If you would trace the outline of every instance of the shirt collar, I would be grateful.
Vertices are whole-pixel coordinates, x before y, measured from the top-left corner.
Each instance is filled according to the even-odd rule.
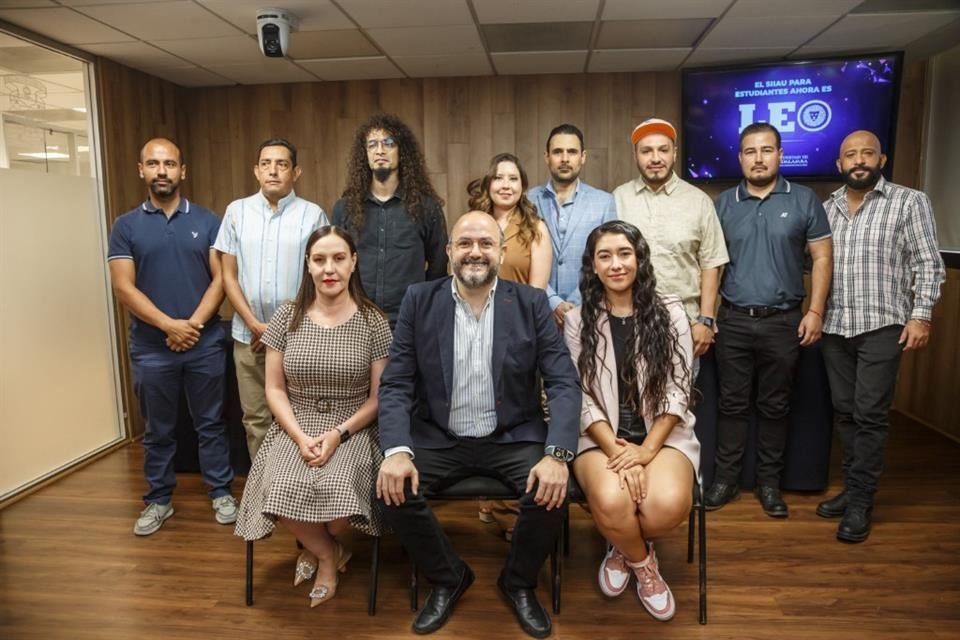
[[[456,285],[457,285],[457,276],[451,276],[451,289],[454,300],[459,303],[465,304],[464,298],[460,295]],[[494,296],[499,279],[496,276],[488,294],[488,300],[492,302],[494,298]]]
[[[865,199],[869,193],[876,192],[879,197],[889,197],[890,186],[882,174],[879,179],[871,191],[865,194]],[[838,204],[842,202],[843,204],[842,210],[846,210],[846,198],[848,189],[847,185],[844,185],[832,193],[832,197]]]
[[[778,175],[774,186],[767,196],[777,193],[791,193],[791,183],[785,179],[782,175]],[[748,192],[746,179],[739,183],[736,193],[736,201],[739,202],[752,198],[758,198]]]
[[[386,200],[382,201],[377,198],[372,192],[368,192],[367,196],[367,200],[377,204],[385,203],[389,202],[394,199],[403,200],[403,193],[399,186],[391,197]]]
[[[295,190],[292,189],[290,193],[279,200],[277,204],[277,212],[283,212],[287,205],[294,201],[297,197]],[[270,203],[261,190],[258,194],[262,202],[265,206],[270,207]]]
[[[661,188],[655,192],[649,186],[642,178],[642,176],[638,176],[634,181],[634,185],[635,193],[638,194],[647,189],[651,194],[661,191],[665,192],[667,196],[671,196],[681,181],[675,172],[671,172],[671,176]]]
[[[174,213],[190,214],[190,202],[182,196]],[[151,213],[164,212],[160,207],[155,207],[149,197],[142,205],[142,209],[147,213]]]
[[[572,197],[568,199],[565,203],[566,204],[572,203],[576,201],[578,195],[580,190],[581,182],[579,178],[577,178]],[[545,191],[549,193],[556,199],[557,194],[553,184],[552,180],[548,180],[545,187]]]

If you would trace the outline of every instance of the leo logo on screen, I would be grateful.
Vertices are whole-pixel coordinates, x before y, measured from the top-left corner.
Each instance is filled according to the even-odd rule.
[[[797,125],[809,132],[817,132],[823,130],[829,125],[832,118],[832,111],[828,103],[822,100],[810,100],[797,107],[797,103],[792,101],[784,102],[771,102],[766,105],[768,113],[766,121],[775,127],[782,133],[790,133],[795,131]],[[762,120],[762,116],[756,116],[757,104],[741,104],[738,105],[741,117],[740,126],[741,131],[751,123]]]

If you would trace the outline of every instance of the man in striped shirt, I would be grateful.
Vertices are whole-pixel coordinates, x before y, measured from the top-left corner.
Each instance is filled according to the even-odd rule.
[[[823,352],[843,451],[842,470],[845,488],[842,493],[817,505],[817,514],[823,517],[842,517],[836,537],[843,542],[863,542],[869,535],[874,495],[882,468],[888,430],[888,414],[893,398],[901,352],[921,348],[928,342],[932,312],[945,277],[945,268],[938,251],[932,208],[927,194],[885,181],[880,172],[887,161],[877,137],[869,131],[854,131],[843,140],[837,165],[846,182],[824,204],[834,235],[834,277],[823,329]]]
[[[261,187],[259,193],[233,202],[228,206],[214,246],[222,255],[224,290],[236,313],[231,323],[237,379],[249,454],[253,459],[273,419],[265,397],[265,351],[260,339],[276,309],[296,296],[302,276],[307,239],[314,230],[329,223],[320,206],[296,196],[294,185],[301,174],[295,146],[281,137],[265,141],[260,145],[257,164],[253,168]]]

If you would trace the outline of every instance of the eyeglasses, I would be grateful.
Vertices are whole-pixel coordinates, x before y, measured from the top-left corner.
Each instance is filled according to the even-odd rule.
[[[375,151],[378,147],[382,146],[386,150],[396,149],[397,143],[392,137],[387,137],[381,140],[371,139],[366,142],[366,148],[371,151]]]

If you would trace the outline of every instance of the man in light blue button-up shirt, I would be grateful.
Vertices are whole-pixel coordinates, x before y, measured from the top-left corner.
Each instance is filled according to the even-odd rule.
[[[249,453],[253,459],[273,419],[265,397],[265,357],[260,338],[277,308],[295,298],[302,277],[307,240],[313,231],[329,223],[320,206],[298,197],[292,188],[300,175],[296,149],[289,141],[277,138],[261,144],[254,172],[261,186],[259,193],[234,201],[228,206],[214,246],[222,255],[224,288],[236,313],[231,324],[238,386]]]
[[[568,310],[580,304],[579,279],[582,256],[589,233],[598,226],[617,217],[614,199],[610,193],[590,186],[579,180],[579,175],[586,160],[582,133],[575,125],[563,124],[553,128],[548,137],[544,157],[552,178],[546,184],[529,189],[528,198],[536,205],[548,228],[553,246],[553,263],[547,291],[550,306],[558,323],[562,326],[563,316]]]

